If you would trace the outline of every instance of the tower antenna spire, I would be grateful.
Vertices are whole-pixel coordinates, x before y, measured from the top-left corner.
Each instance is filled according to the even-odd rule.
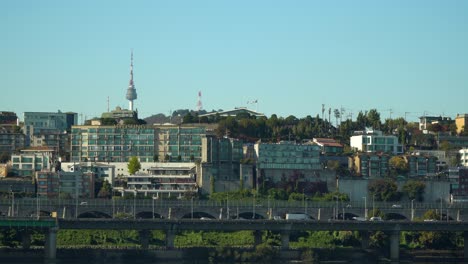
[[[202,92],[200,90],[198,93],[197,111],[199,112],[203,109],[202,98],[201,100],[202,96]]]
[[[133,76],[133,48],[131,51],[131,55],[130,74],[130,79],[129,84],[126,95],[126,99],[129,100],[129,110],[132,111],[133,111],[133,100],[135,100],[137,99],[137,95],[134,83]]]

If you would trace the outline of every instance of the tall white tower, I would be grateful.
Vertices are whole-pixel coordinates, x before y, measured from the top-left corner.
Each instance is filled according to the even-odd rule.
[[[131,56],[130,75],[130,79],[129,84],[126,95],[126,99],[129,100],[129,110],[133,111],[133,100],[135,100],[137,99],[137,95],[136,90],[134,85],[133,74],[133,51],[132,49]]]

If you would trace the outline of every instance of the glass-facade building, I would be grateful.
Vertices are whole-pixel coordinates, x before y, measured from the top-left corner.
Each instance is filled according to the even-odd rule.
[[[141,162],[166,161],[175,161],[184,162],[193,161],[201,158],[201,139],[206,133],[204,127],[164,126],[73,126],[71,133],[71,162],[88,161],[115,162],[128,162],[129,158],[133,156],[138,156]]]

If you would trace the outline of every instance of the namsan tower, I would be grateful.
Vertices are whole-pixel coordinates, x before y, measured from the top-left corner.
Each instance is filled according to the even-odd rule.
[[[130,111],[134,111],[133,108],[133,100],[135,100],[137,99],[137,95],[134,83],[133,76],[133,51],[132,49],[131,56],[130,75],[130,79],[129,84],[126,95],[126,99],[129,100],[129,109]]]

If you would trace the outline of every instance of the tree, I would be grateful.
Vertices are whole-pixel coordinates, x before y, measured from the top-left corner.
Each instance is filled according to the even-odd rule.
[[[138,159],[138,157],[134,156],[133,156],[129,159],[129,163],[127,165],[128,171],[130,175],[134,175],[135,173],[141,169],[141,165]]]
[[[411,180],[410,180],[404,184],[403,189],[404,192],[407,193],[408,197],[412,200],[415,199],[420,202],[423,201],[423,196],[425,188],[425,183],[421,181]]]
[[[154,162],[158,162],[159,160],[159,155],[158,154],[154,154],[153,159]]]
[[[112,188],[108,181],[104,181],[102,186],[97,196],[99,197],[97,198],[110,198],[112,190]]]
[[[379,201],[388,201],[395,200],[398,198],[397,193],[397,185],[393,180],[387,179],[380,179],[372,182],[368,185],[368,189],[371,195],[375,196],[375,198]]]
[[[111,118],[101,118],[101,125],[116,125],[117,123],[115,119]]]
[[[389,164],[390,166],[392,170],[393,170],[398,174],[405,174],[407,173],[409,169],[408,164],[406,161],[403,156],[395,156],[391,158],[390,157]]]
[[[380,117],[380,113],[375,109],[371,109],[367,114],[367,116],[368,124],[369,124],[375,129],[380,129],[381,125]]]
[[[0,155],[0,163],[5,163],[9,161],[11,157],[8,153],[4,152],[3,151]]]

